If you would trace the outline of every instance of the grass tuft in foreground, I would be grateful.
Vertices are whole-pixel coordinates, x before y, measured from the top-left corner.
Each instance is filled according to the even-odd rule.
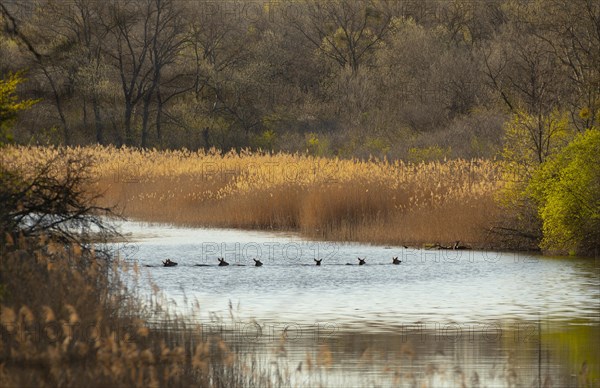
[[[86,386],[90,387],[123,386],[151,387],[156,386],[212,386],[217,387],[266,386],[271,378],[247,352],[229,347],[220,336],[203,336],[201,331],[180,317],[163,319],[159,324],[150,325],[148,318],[161,307],[156,305],[141,305],[139,297],[126,289],[119,279],[119,273],[138,271],[135,267],[127,267],[119,260],[109,262],[71,246],[66,246],[43,238],[12,241],[9,236],[0,255],[1,289],[0,300],[0,386],[5,387],[42,386]]]

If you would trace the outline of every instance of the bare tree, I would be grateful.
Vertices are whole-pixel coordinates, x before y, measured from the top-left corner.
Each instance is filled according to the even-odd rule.
[[[567,79],[561,92],[563,98],[570,109],[572,117],[572,121],[579,130],[590,128],[596,124],[597,114],[600,108],[600,6],[597,2],[590,0],[582,0],[566,1],[554,0],[546,3],[539,10],[536,20],[531,21],[539,27],[533,32],[538,39],[543,40],[565,70]]]
[[[534,150],[538,162],[542,163],[550,153],[553,148],[556,137],[556,124],[551,118],[552,111],[561,109],[562,103],[561,99],[565,85],[565,76],[557,59],[548,49],[547,43],[531,35],[525,38],[519,31],[518,26],[513,25],[505,30],[494,45],[483,50],[483,59],[484,71],[490,81],[490,85],[498,92],[508,109],[515,115],[527,115],[534,120],[522,120],[529,134],[529,139]]]
[[[151,53],[153,26],[151,22],[152,8],[152,1],[148,0],[143,2],[113,0],[108,6],[108,13],[103,19],[104,26],[112,39],[106,46],[106,54],[112,59],[119,76],[124,103],[123,122],[125,134],[125,144],[134,146],[135,140],[133,131],[134,109],[146,94],[152,82],[153,69],[151,61]]]
[[[115,216],[110,208],[97,206],[96,201],[102,195],[89,192],[87,188],[92,180],[91,169],[93,160],[83,155],[59,155],[51,160],[31,166],[28,173],[0,165],[0,203],[0,232],[19,233],[28,236],[51,235],[65,242],[76,243],[89,242],[92,237],[108,237],[116,234],[116,230],[105,221],[101,216]]]
[[[342,68],[348,66],[355,73],[361,64],[366,61],[376,48],[378,43],[383,39],[389,30],[391,15],[375,2],[371,1],[358,1],[340,0],[338,1],[305,1],[301,9],[306,12],[304,17],[288,20],[291,24],[301,32],[309,43],[319,50],[322,54],[338,63]]]
[[[103,55],[103,44],[108,32],[101,24],[101,16],[104,11],[102,2],[91,2],[84,0],[75,0],[71,6],[72,12],[67,20],[68,26],[77,37],[80,50],[79,62],[80,70],[78,74],[80,83],[79,88],[85,94],[82,102],[83,120],[84,129],[88,127],[88,98],[92,106],[95,137],[96,141],[101,144],[105,144],[105,126],[101,111],[102,90],[101,85],[106,77],[103,70],[104,64]]]
[[[6,29],[9,34],[17,39],[31,56],[36,66],[41,72],[48,83],[57,113],[63,128],[63,140],[65,144],[70,144],[72,140],[72,129],[66,117],[65,106],[65,99],[72,95],[74,70],[73,63],[67,59],[73,46],[75,38],[73,35],[57,26],[51,21],[41,24],[42,15],[38,12],[27,13],[31,20],[18,17],[20,4],[16,5],[17,9],[13,11],[1,2],[0,9],[2,16],[6,21]],[[49,4],[49,12],[44,17],[56,20],[59,14],[68,11],[59,4]]]
[[[183,34],[184,28],[181,13],[173,0],[148,0],[148,17],[151,25],[149,57],[152,69],[152,73],[143,98],[142,127],[141,146],[146,148],[149,144],[149,128],[150,106],[154,96],[157,101],[157,110],[156,123],[157,137],[162,137],[161,128],[162,111],[166,100],[160,92],[162,78],[165,68],[173,64],[186,39]]]

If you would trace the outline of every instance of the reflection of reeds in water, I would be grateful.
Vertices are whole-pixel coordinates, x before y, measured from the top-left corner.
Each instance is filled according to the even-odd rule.
[[[586,386],[569,383],[570,375],[557,368],[556,360],[550,361],[539,376],[535,344],[516,344],[518,350],[497,348],[501,341],[491,345],[485,336],[466,339],[462,342],[447,341],[440,347],[440,339],[434,330],[425,336],[430,338],[423,341],[423,333],[417,333],[409,339],[403,336],[389,333],[372,334],[368,333],[342,333],[334,338],[330,338],[326,344],[305,344],[309,350],[303,349],[288,352],[288,356],[293,365],[297,365],[296,373],[317,374],[327,386],[349,386],[450,387],[518,386],[538,386],[540,376],[542,382],[541,386]],[[330,353],[331,364],[318,362],[324,351]],[[289,348],[303,344],[288,344]]]
[[[397,243],[420,244],[426,242],[446,242],[459,240],[480,246],[486,239],[485,231],[498,215],[493,197],[500,184],[500,173],[496,162],[485,160],[458,160],[415,164],[372,160],[366,161],[317,158],[303,155],[278,154],[272,155],[247,152],[221,154],[216,151],[204,152],[139,150],[107,147],[89,147],[61,150],[67,153],[83,153],[94,159],[98,190],[104,191],[107,204],[119,203],[126,215],[143,220],[195,226],[219,226],[249,228],[298,230],[312,237],[340,240],[351,240],[378,243]],[[25,166],[33,160],[45,160],[60,153],[55,148],[8,148],[4,161]]]

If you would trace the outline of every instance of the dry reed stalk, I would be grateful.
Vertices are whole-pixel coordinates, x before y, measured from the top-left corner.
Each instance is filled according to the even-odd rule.
[[[103,205],[119,204],[125,215],[142,220],[192,226],[205,226],[295,230],[316,238],[392,244],[416,244],[461,240],[476,246],[488,245],[486,229],[496,221],[499,211],[493,197],[502,184],[500,169],[495,160],[455,160],[414,164],[398,161],[325,159],[298,154],[270,154],[246,152],[221,154],[217,151],[159,151],[95,146],[91,147],[58,149],[34,147],[13,147],[7,149],[3,161],[25,167],[33,160],[48,159],[60,153],[82,153],[95,160],[96,189],[105,193]]]

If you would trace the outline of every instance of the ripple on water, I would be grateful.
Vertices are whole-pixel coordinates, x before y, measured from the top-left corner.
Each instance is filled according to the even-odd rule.
[[[279,320],[309,323],[327,320],[353,325],[391,326],[426,319],[430,320],[467,322],[485,320],[530,318],[542,315],[547,319],[565,317],[598,320],[598,301],[600,297],[600,283],[597,266],[588,261],[577,259],[548,259],[533,256],[521,257],[511,253],[470,251],[461,252],[461,256],[451,256],[445,252],[350,244],[336,244],[332,251],[330,243],[308,242],[293,235],[232,230],[188,229],[124,223],[123,230],[131,233],[138,248],[132,260],[137,260],[144,268],[144,278],[150,278],[182,310],[184,296],[190,301],[197,300],[201,307],[200,318],[207,318],[210,312],[225,317],[229,315],[229,302],[240,306],[236,313],[240,319]],[[246,264],[242,266],[216,267],[216,258],[224,255],[231,264]],[[159,265],[168,256],[179,263],[178,267],[165,268]],[[367,264],[363,266],[345,264],[357,262],[356,257],[367,257]],[[253,257],[259,257],[265,265],[259,268],[253,267]],[[142,292],[151,293],[151,287],[143,280],[140,284]],[[403,262],[399,265],[391,265],[392,256],[398,256]],[[322,266],[314,266],[314,257],[324,258]],[[287,259],[284,250],[286,246],[295,248],[295,254],[289,249]],[[260,247],[263,253],[257,254],[256,247]]]

